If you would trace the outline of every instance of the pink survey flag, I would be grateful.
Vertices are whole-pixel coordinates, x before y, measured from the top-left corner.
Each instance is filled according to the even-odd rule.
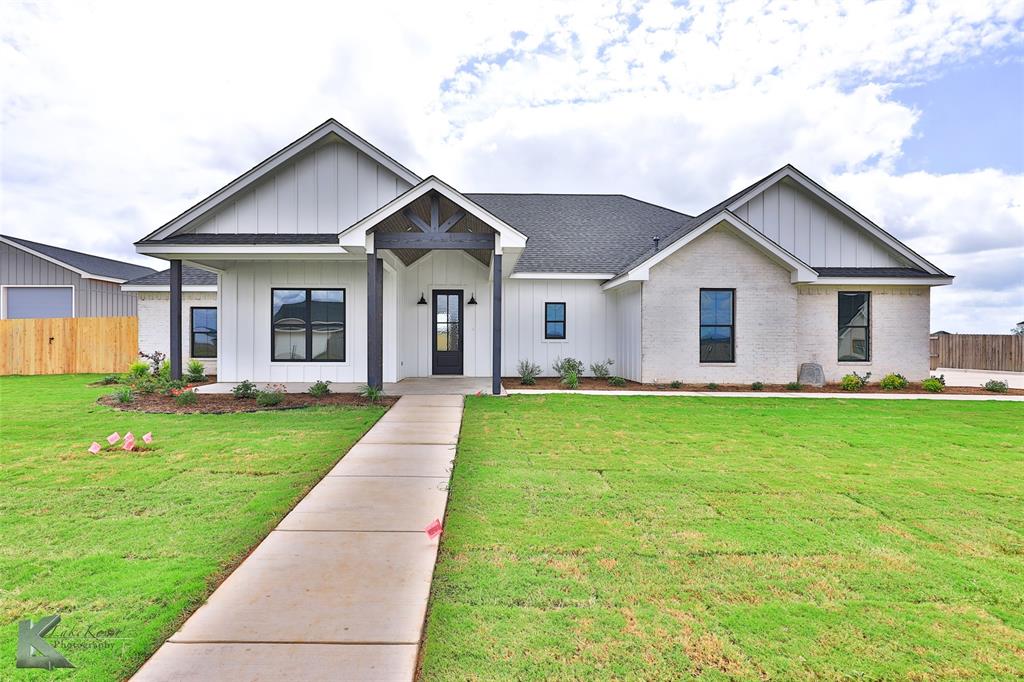
[[[106,440],[111,445],[115,444],[119,439],[120,441],[120,436],[118,432],[114,432],[108,436]]]
[[[131,451],[134,449],[135,443],[134,439],[130,439],[126,438],[123,445],[123,450],[127,451]]]
[[[151,432],[148,432],[142,436],[142,440],[147,444],[148,444],[152,443],[153,439]]]
[[[101,445],[97,442],[93,442],[89,448],[88,451],[93,454],[98,454],[101,450]]]
[[[439,536],[442,532],[442,527],[441,523],[439,519],[436,519],[425,528],[425,532],[431,540]]]
[[[125,434],[124,439],[127,441],[133,441],[134,443],[135,437],[130,431]]]

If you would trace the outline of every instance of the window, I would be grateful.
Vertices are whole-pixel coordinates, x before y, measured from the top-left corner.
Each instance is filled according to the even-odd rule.
[[[272,361],[343,362],[345,358],[345,289],[272,289]]]
[[[2,287],[4,319],[56,318],[70,318],[75,316],[74,289],[72,285],[36,286],[14,286],[6,285]]]
[[[838,292],[838,361],[843,362],[866,362],[870,360],[870,331],[869,326],[870,294],[866,292]]]
[[[213,307],[191,307],[190,346],[190,358],[216,358],[217,352],[217,309]]]
[[[566,304],[563,302],[550,302],[545,304],[545,339],[566,339]]]
[[[699,361],[703,363],[730,363],[735,361],[734,323],[735,311],[735,289],[700,289],[700,320]]]

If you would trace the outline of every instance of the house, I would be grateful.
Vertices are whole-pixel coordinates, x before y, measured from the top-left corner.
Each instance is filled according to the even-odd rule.
[[[169,340],[176,374],[180,369],[183,330],[183,263],[218,275],[217,369],[220,380],[382,382],[439,375],[490,376],[493,391],[500,392],[500,377],[514,375],[520,359],[536,362],[549,373],[555,358],[571,356],[588,363],[611,358],[617,375],[641,382],[786,382],[794,380],[801,362],[819,362],[831,381],[849,372],[900,372],[915,380],[928,375],[929,288],[951,283],[951,277],[792,166],[785,166],[695,216],[619,195],[465,194],[433,176],[422,178],[333,119],[325,122],[137,242],[137,252],[170,261]]]
[[[217,374],[217,273],[193,267],[182,266],[182,319],[180,324],[184,361],[193,360],[202,361],[206,374]],[[158,351],[170,356],[170,270],[156,271],[128,281],[121,285],[122,291],[131,292],[138,297],[139,339],[139,351],[147,353]]]
[[[134,293],[121,291],[120,284],[128,280],[155,272],[150,268],[5,235],[0,235],[0,319],[136,316],[136,297]]]

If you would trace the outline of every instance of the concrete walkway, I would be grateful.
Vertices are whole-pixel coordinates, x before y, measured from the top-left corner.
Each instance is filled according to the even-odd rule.
[[[146,682],[190,679],[243,681],[320,680],[413,680],[438,544],[426,536],[423,529],[433,520],[444,516],[449,480],[461,423],[463,399],[462,395],[403,396],[279,524],[132,679]]]

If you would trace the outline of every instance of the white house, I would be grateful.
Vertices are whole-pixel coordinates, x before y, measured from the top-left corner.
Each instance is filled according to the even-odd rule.
[[[136,243],[137,252],[170,261],[167,341],[178,372],[185,338],[183,263],[218,275],[216,367],[220,380],[367,382],[371,384],[444,374],[491,377],[494,390],[500,392],[500,377],[514,375],[519,360],[532,360],[549,372],[555,358],[571,356],[587,363],[612,358],[616,374],[641,382],[789,382],[803,362],[820,362],[831,381],[850,371],[901,372],[913,380],[928,376],[929,288],[952,282],[949,276],[792,166],[785,166],[695,217],[620,195],[464,194],[435,177],[421,178],[334,120],[327,121]]]

